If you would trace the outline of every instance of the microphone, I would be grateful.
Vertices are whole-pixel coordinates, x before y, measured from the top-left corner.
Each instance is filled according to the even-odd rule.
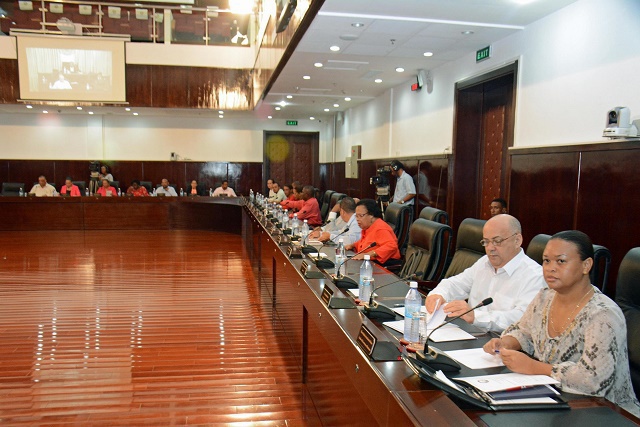
[[[325,270],[334,268],[336,264],[332,261],[328,259],[323,258],[320,256],[320,252],[327,242],[324,242],[318,249],[313,251],[318,253],[318,259],[316,262],[316,266],[319,268],[325,269]],[[343,234],[348,232],[349,231],[349,227],[347,226],[343,231],[336,236],[336,238]],[[303,247],[303,251],[304,253],[304,249]]]
[[[428,346],[428,342],[430,337],[435,331],[444,326],[481,307],[489,305],[493,302],[492,298],[488,297],[474,307],[434,328],[428,335],[425,344],[424,350],[416,352],[416,359],[435,370],[440,370],[444,372],[453,372],[458,371],[462,368],[456,361],[437,348]]]
[[[414,280],[416,275],[414,274],[409,277],[405,279],[398,280],[385,284],[379,286],[374,288],[371,293],[368,305],[365,305],[363,311],[366,316],[371,319],[388,320],[395,320],[397,314],[393,310],[388,307],[378,303],[374,301],[374,293],[378,290],[387,286],[402,282],[406,283],[406,282],[410,280]]]
[[[328,241],[323,243],[322,244],[317,250],[312,246],[308,245],[306,245],[302,248],[302,252],[306,254],[316,252],[319,254],[321,249],[325,246]],[[347,226],[344,230],[337,235],[334,239],[345,233],[349,232],[349,227]],[[331,265],[326,267],[327,268],[332,268],[336,265],[335,264],[329,260],[325,260],[327,261],[332,264]]]
[[[332,278],[333,283],[340,289],[350,289],[358,287],[358,283],[352,279],[339,273],[339,275],[333,275]],[[360,251],[353,255],[354,256],[345,260],[339,265],[338,272],[340,272],[343,265],[351,259],[356,256],[376,246],[377,244],[376,242],[372,242],[366,247]]]

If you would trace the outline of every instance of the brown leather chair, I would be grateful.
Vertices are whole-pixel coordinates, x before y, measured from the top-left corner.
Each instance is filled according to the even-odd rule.
[[[468,218],[463,220],[458,229],[456,248],[455,252],[445,274],[444,278],[454,276],[462,272],[469,267],[486,254],[485,250],[480,242],[483,238],[483,228],[486,221],[472,218]]]
[[[404,264],[398,276],[408,279],[420,281],[439,281],[444,273],[444,270],[452,239],[452,229],[447,225],[419,218],[410,227],[409,237]]]
[[[407,245],[413,206],[404,204],[395,203],[391,203],[386,209],[384,213],[383,218],[394,231],[398,239],[398,247],[402,256],[405,253]]]
[[[444,224],[449,224],[449,217],[446,211],[431,207],[427,206],[420,211],[419,217],[428,220],[438,222]]]

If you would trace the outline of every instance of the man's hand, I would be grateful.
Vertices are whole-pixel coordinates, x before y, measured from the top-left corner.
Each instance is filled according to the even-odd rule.
[[[444,310],[448,317],[455,317],[460,315],[471,308],[464,300],[456,300],[446,304],[444,307]],[[468,323],[473,323],[475,318],[473,310],[460,318]]]
[[[428,313],[432,314],[436,309],[436,307],[440,307],[446,303],[445,299],[441,295],[435,294],[431,294],[433,295],[428,295],[425,301],[425,307]]]

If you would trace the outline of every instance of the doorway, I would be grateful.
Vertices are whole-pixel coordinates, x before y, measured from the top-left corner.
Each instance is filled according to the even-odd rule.
[[[289,132],[265,131],[263,145],[263,174],[263,180],[266,190],[266,182],[270,177],[278,182],[281,187],[286,183],[291,183],[296,180],[303,184],[316,186],[319,181],[319,132]]]
[[[517,61],[509,65],[484,75],[456,84],[455,91],[455,114],[451,182],[452,196],[449,201],[448,211],[451,213],[452,225],[456,230],[462,220],[468,217],[486,219],[490,218],[489,205],[492,199],[500,197],[508,200],[508,181],[509,163],[508,148],[513,146],[514,135]]]

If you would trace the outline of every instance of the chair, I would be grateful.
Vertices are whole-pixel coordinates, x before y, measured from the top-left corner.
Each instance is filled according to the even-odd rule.
[[[150,194],[152,191],[152,187],[153,189],[152,182],[150,181],[140,181],[140,185],[146,188],[146,189]]]
[[[438,222],[444,224],[449,224],[449,217],[447,212],[439,209],[427,206],[420,211],[419,217],[428,220]]]
[[[398,247],[402,255],[404,255],[407,246],[413,206],[404,204],[395,203],[391,203],[386,209],[384,213],[384,219],[392,228],[398,239]]]
[[[542,266],[542,259],[543,253],[547,243],[550,239],[552,235],[544,234],[535,235],[528,245],[526,251],[525,250],[526,255],[535,261]]]
[[[6,197],[19,196],[20,189],[24,190],[25,192],[24,184],[22,183],[14,183],[6,182],[2,184],[2,196]]]
[[[331,195],[330,199],[328,212],[329,214],[336,204],[338,204],[345,196],[346,198],[346,194],[342,193],[335,192]],[[328,218],[325,218],[325,222],[326,220]]]
[[[84,181],[72,181],[72,184],[78,186],[78,187],[80,191],[81,195],[84,195],[86,190],[86,182]]]
[[[116,188],[116,190],[120,188],[119,183],[119,181],[111,181],[110,184],[112,187]]]
[[[448,225],[420,218],[410,226],[409,238],[405,258],[405,262],[398,276],[408,279],[422,281],[439,281],[443,274],[452,239],[452,229]]]
[[[331,208],[330,207],[330,203],[332,194],[335,193],[333,190],[327,190],[324,194],[319,200],[320,204],[320,211],[321,217],[325,222],[327,218]]]
[[[631,378],[636,397],[640,395],[640,247],[630,249],[621,262],[618,272],[616,291],[616,301],[622,310],[624,314],[627,326],[627,340]]]
[[[480,242],[483,238],[483,228],[486,221],[472,218],[468,218],[463,220],[458,229],[456,245],[456,249],[454,254],[444,276],[446,278],[457,275],[469,267],[486,254],[485,250]]]

